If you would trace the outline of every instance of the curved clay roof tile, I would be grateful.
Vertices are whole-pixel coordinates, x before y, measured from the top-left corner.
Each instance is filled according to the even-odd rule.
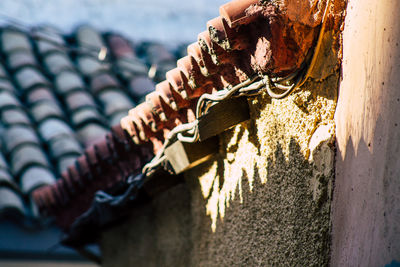
[[[230,2],[229,2],[221,6],[219,10],[221,17],[223,17],[227,22],[229,26],[233,28],[238,26],[238,25],[250,23],[253,19],[255,15],[248,12],[248,8],[253,5],[259,4],[259,0],[235,0]]]
[[[212,19],[207,22],[207,28],[209,32],[210,38],[215,42],[222,48],[225,50],[231,50],[231,47],[228,38],[227,34],[225,31],[223,20],[221,17],[217,17],[213,19]]]
[[[180,94],[183,99],[188,99],[191,91],[185,83],[184,78],[183,80],[181,72],[178,68],[174,68],[166,73],[166,78],[172,87],[173,90]]]
[[[161,122],[169,121],[168,120],[169,116],[173,113],[175,112],[173,111],[169,111],[172,110],[159,94],[158,92],[151,92],[153,93],[149,93],[146,97],[146,103],[151,107],[153,112],[158,116]],[[169,115],[167,118],[167,114]]]

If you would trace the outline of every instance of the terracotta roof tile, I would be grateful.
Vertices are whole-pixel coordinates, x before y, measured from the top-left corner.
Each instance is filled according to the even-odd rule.
[[[46,142],[50,142],[51,140],[55,138],[59,138],[62,136],[69,136],[73,134],[73,132],[71,128],[68,124],[61,120],[53,118],[50,118],[40,123],[38,130],[42,137]]]
[[[87,25],[82,25],[84,26],[79,27],[76,32],[76,37],[77,43],[81,46],[86,46],[94,48],[100,48],[104,46],[104,42],[101,35],[97,32],[95,28],[92,27]]]
[[[258,17],[259,13],[249,13],[249,7],[257,4],[260,2],[257,0],[235,0],[225,4],[221,6],[219,10],[221,15],[231,28],[241,25],[250,23]]]
[[[150,156],[144,156],[142,152],[132,154],[132,149],[137,149],[131,142],[129,137],[118,127],[114,127],[112,133],[107,135],[106,142],[101,141],[88,148],[85,153],[85,156],[81,156],[76,163],[68,168],[69,171],[63,173],[61,180],[50,190],[46,187],[36,190],[33,195],[38,203],[43,203],[41,207],[46,206],[48,212],[56,212],[52,207],[67,205],[68,201],[70,202],[69,206],[77,204],[71,199],[72,195],[77,195],[81,191],[87,190],[83,185],[78,183],[92,180],[94,185],[102,187],[110,185],[116,182],[116,179],[121,179],[125,176],[141,166],[141,160],[148,160]],[[111,150],[117,150],[121,153],[128,153],[130,160],[134,160],[135,164],[122,164],[114,165],[115,153]],[[64,192],[64,201],[51,196],[57,192]],[[67,220],[59,221],[60,224],[65,226],[69,224],[73,218],[69,216]],[[74,213],[74,217],[83,210],[80,208]],[[120,147],[126,147],[128,150],[122,152]],[[111,171],[114,175],[110,175],[105,172]],[[106,178],[106,180],[99,180],[101,177]],[[103,181],[100,183],[95,183],[95,181]],[[60,215],[60,218],[67,218]],[[75,197],[76,201],[80,198]]]
[[[149,106],[152,110],[152,112],[156,114],[159,118],[161,122],[166,122],[175,112],[164,100],[160,95],[158,92],[151,92],[153,93],[149,93],[146,97],[146,101]]]
[[[103,138],[107,132],[107,128],[99,124],[91,123],[86,125],[85,125],[80,128],[76,131],[77,136],[80,141],[85,147],[89,146],[93,144],[97,141]]]
[[[176,60],[175,56],[163,46],[159,44],[155,43],[151,43],[146,46],[145,50],[147,54],[148,62],[151,66],[149,73],[151,77],[155,79],[155,81],[159,82],[163,80],[166,72],[175,66]]]
[[[70,165],[74,164],[76,160],[79,157],[76,155],[63,155],[65,156],[61,156],[58,158],[56,166],[57,166],[58,173],[62,173],[67,170],[67,169]]]
[[[180,108],[182,108],[186,107],[188,102],[184,100],[181,96],[181,95],[176,92],[168,81],[165,81],[161,82],[156,85],[155,92],[157,92],[163,102],[167,104],[172,110],[176,111]]]
[[[4,67],[0,64],[0,78],[3,78],[8,79],[8,74]]]
[[[64,113],[56,103],[48,101],[44,101],[36,104],[31,107],[30,112],[31,115],[34,120],[38,123],[45,120],[46,119],[53,118],[64,119]]]
[[[170,83],[172,89],[179,94],[180,94],[183,99],[188,99],[191,95],[192,91],[190,87],[187,84],[187,80],[182,73],[178,68],[173,68],[175,69],[169,70],[166,74],[166,78],[169,83]]]
[[[0,78],[0,90],[3,91],[8,91],[14,94],[16,93],[16,89],[15,88],[7,78]]]
[[[105,72],[98,75],[97,75],[92,78],[90,83],[91,85],[90,87],[93,93],[93,94],[97,94],[101,91],[108,88],[119,88],[120,86],[118,82],[115,77],[114,77],[110,74]]]
[[[140,60],[137,58],[133,58],[128,60],[125,58],[120,58],[122,59],[117,59],[116,64],[116,71],[123,79],[128,80],[133,79],[139,75],[140,76],[147,76],[149,70],[147,66]]]
[[[85,91],[81,90],[77,91],[74,91],[65,96],[65,103],[68,108],[71,112],[75,112],[79,109],[88,108],[97,108],[97,105],[94,100],[92,95]]]
[[[97,156],[94,145],[93,146],[86,149],[85,154],[87,161],[89,165],[89,167],[97,167],[99,162]]]
[[[76,166],[76,161],[75,164],[71,164],[67,169],[67,174],[64,174],[64,177],[68,177],[70,179],[66,179],[71,185],[71,187],[78,190],[82,190],[86,181],[83,179],[79,179],[81,178],[78,170]]]
[[[217,71],[217,66],[213,63],[211,55],[210,55],[206,49],[202,49],[199,43],[198,42],[192,45],[194,46],[190,49],[192,52],[189,51],[189,46],[188,49],[188,54],[193,56],[196,60],[201,70],[201,73],[206,77],[216,73]],[[194,49],[196,50],[196,52],[192,51]],[[197,54],[194,57],[193,54]]]
[[[128,111],[128,110],[134,106],[133,102],[121,91],[113,90],[105,90],[107,91],[102,91],[98,96],[98,98],[102,104],[104,108],[104,114],[110,117],[111,116],[115,113],[121,111],[125,111],[126,115]]]
[[[210,82],[200,73],[200,68],[194,58],[190,56],[185,56],[177,61],[177,65],[179,70],[183,73],[188,81],[188,84],[193,90]]]
[[[41,73],[39,69],[31,67],[25,67],[25,68],[18,70],[15,75],[15,80],[16,78],[17,83],[24,93],[29,90],[35,87],[42,86],[48,86],[50,85],[46,77]]]
[[[0,187],[8,187],[13,190],[16,191],[20,190],[19,189],[18,187],[15,183],[13,179],[13,177],[9,172],[9,171],[3,168],[1,168],[0,171]]]
[[[20,176],[22,171],[26,170],[28,168],[33,165],[37,165],[49,168],[50,165],[45,155],[40,146],[31,144],[25,144],[20,146],[12,151],[10,156],[11,170],[15,176]]]
[[[139,100],[149,93],[155,90],[155,84],[152,80],[145,76],[140,76],[132,79],[129,84],[129,91],[132,96]]]
[[[57,159],[63,156],[68,155],[80,155],[83,151],[81,146],[77,140],[75,138],[71,137],[67,137],[63,138],[58,138],[51,141],[49,147],[50,147],[50,151],[51,157]]]
[[[56,89],[58,94],[64,95],[71,92],[71,91],[85,88],[85,85],[83,80],[81,76],[77,73],[73,71],[64,71],[55,77],[55,83]]]
[[[148,67],[138,58],[136,53],[133,48],[131,43],[126,39],[119,35],[110,34],[107,39],[112,54],[116,60],[116,71],[124,80],[128,81],[134,78],[138,75],[146,76],[148,71]]]
[[[9,92],[5,91],[0,92],[0,110],[5,110],[3,109],[11,108],[20,107],[21,105],[20,101],[18,100],[16,96],[15,96]]]
[[[36,88],[29,92],[26,97],[26,101],[29,105],[33,105],[38,103],[39,102],[44,101],[53,102],[57,102],[56,98],[55,97],[50,88],[42,87],[38,87],[40,88]]]
[[[175,62],[176,60],[175,56],[170,52],[166,49],[166,47],[160,44],[156,43],[149,43],[151,44],[145,46],[145,50],[148,58],[148,61],[152,64],[160,64],[163,62]]]
[[[63,48],[62,48],[65,44],[63,40],[52,36],[50,40],[42,39],[40,39],[40,32],[33,32],[34,36],[36,36],[38,39],[36,43],[38,50],[41,55],[45,55],[57,52],[63,52]]]
[[[17,125],[11,127],[4,130],[3,136],[4,140],[5,148],[8,153],[10,153],[16,148],[19,146],[27,144],[41,145],[38,137],[35,131],[32,129],[28,127]]]
[[[109,116],[109,124],[107,125],[112,126],[119,124],[122,118],[125,117],[128,111],[129,110],[123,110],[112,114],[112,115]]]
[[[221,17],[217,17],[213,19],[212,19],[207,22],[207,28],[209,32],[209,35],[212,41],[216,43],[220,46],[225,50],[231,50],[232,48],[228,38],[228,35],[225,29],[224,22],[224,21]]]
[[[79,56],[77,59],[78,67],[79,71],[83,73],[84,75],[89,76],[93,75],[96,73],[109,70],[110,69],[110,65],[106,62],[101,62],[96,58],[92,56]]]
[[[113,54],[117,59],[124,58],[136,58],[136,54],[128,40],[119,35],[112,34],[107,38],[109,45],[110,48]]]
[[[1,35],[1,39],[2,49],[5,53],[9,53],[16,50],[31,50],[32,48],[28,38],[26,34],[22,32],[15,29],[10,28],[8,29],[4,29]]]
[[[47,69],[52,75],[56,75],[62,72],[63,71],[72,70],[74,69],[73,65],[71,61],[68,57],[66,53],[52,53],[47,55],[43,58],[44,64]]]
[[[41,55],[49,54],[55,52],[60,52],[64,51],[65,42],[63,37],[61,31],[53,26],[46,25],[44,26],[34,27],[31,32],[31,38],[35,40],[35,44],[38,50]]]
[[[6,126],[17,125],[21,124],[22,125],[30,125],[30,120],[26,114],[25,112],[18,108],[14,108],[16,109],[7,109],[3,111],[0,112],[1,116],[1,120],[4,125]]]
[[[20,218],[26,215],[26,210],[24,206],[24,203],[19,194],[12,190],[6,187],[0,187],[0,214],[2,218]]]
[[[71,116],[71,121],[73,125],[77,128],[81,128],[83,126],[87,124],[94,123],[99,124],[106,125],[106,121],[105,117],[100,114],[98,110],[90,107],[83,109],[74,112]]]
[[[37,67],[38,65],[34,56],[30,51],[22,50],[18,50],[8,55],[7,61],[9,68],[13,71],[15,71],[21,68],[29,66],[32,67]]]
[[[20,178],[22,191],[25,195],[30,193],[35,189],[42,186],[46,185],[50,185],[55,183],[56,179],[54,175],[49,169],[37,166],[28,169],[22,174]]]
[[[7,162],[3,154],[3,153],[0,152],[0,169],[7,170],[8,170],[8,167]]]
[[[87,157],[84,156],[86,155],[81,155],[76,161],[76,165],[80,175],[87,178],[87,180],[91,180],[95,178],[92,175]]]

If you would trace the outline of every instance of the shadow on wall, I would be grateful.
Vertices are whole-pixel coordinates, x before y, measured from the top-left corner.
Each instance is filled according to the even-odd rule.
[[[133,210],[130,220],[119,227],[111,230],[104,235],[103,246],[104,266],[242,266],[247,265],[254,266],[287,264],[292,265],[298,264],[323,266],[328,264],[329,258],[330,230],[330,209],[331,187],[333,176],[333,162],[326,166],[315,161],[310,161],[300,143],[290,136],[287,147],[274,140],[275,150],[268,152],[269,157],[263,158],[263,144],[250,144],[259,149],[254,156],[261,158],[245,168],[240,163],[238,169],[230,170],[235,177],[225,175],[230,167],[239,161],[239,157],[231,158],[225,154],[247,148],[240,144],[236,147],[229,147],[212,161],[205,163],[186,174],[186,183],[177,186],[160,195],[147,205]],[[255,129],[251,130],[253,122],[249,121],[239,128],[246,129],[225,133],[236,142],[236,135],[242,142],[249,143],[243,137]],[[212,231],[213,217],[206,213],[214,207],[225,212],[216,222],[216,227]],[[329,149],[329,154],[333,156],[328,140],[312,153],[316,159],[320,151],[326,156],[324,149]],[[216,173],[199,177],[195,173],[206,173],[213,169]],[[207,177],[209,190],[206,190],[204,181]]]
[[[333,164],[332,147],[335,132],[333,118],[337,100],[337,90],[339,78],[339,69],[337,39],[333,30],[324,34],[322,49],[316,60],[316,68],[311,74],[312,79],[291,95],[285,99],[280,100],[272,99],[265,94],[249,100],[252,119],[220,135],[220,152],[216,160],[203,169],[196,169],[188,172],[187,177],[194,177],[199,180],[202,195],[207,200],[206,207],[206,212],[212,219],[211,227],[214,232],[217,227],[217,218],[225,218],[225,208],[230,206],[230,201],[236,198],[243,199],[242,184],[245,177],[251,191],[253,190],[255,179],[259,177],[261,184],[267,183],[271,170],[271,164],[284,168],[288,171],[292,169],[290,156],[297,153],[292,144],[297,142],[303,159],[316,164],[310,183],[313,188],[313,199],[317,198],[319,175],[331,176],[331,168]],[[281,150],[285,157],[287,162],[280,162],[276,157],[277,150]],[[312,156],[314,152],[319,153],[316,157]],[[234,193],[238,190],[238,194]]]
[[[289,171],[296,168],[292,162],[294,154],[314,165],[314,173],[309,174],[303,173],[304,179],[311,179],[309,183],[316,187],[313,191],[313,197],[315,200],[320,175],[331,176],[333,161],[333,142],[334,128],[332,119],[336,100],[337,75],[331,75],[323,82],[308,83],[305,89],[299,91],[287,99],[283,100],[272,100],[266,96],[262,96],[250,101],[253,119],[221,135],[220,154],[204,168],[189,171],[187,176],[198,178],[202,194],[206,201],[206,212],[212,219],[212,228],[215,232],[218,215],[222,219],[225,215],[225,208],[230,206],[230,201],[236,198],[243,199],[242,183],[247,180],[251,192],[254,187],[255,179],[259,179],[261,184],[267,183],[269,178],[275,171],[274,166]],[[280,151],[284,155],[285,161],[278,157]],[[292,144],[297,143],[298,149]],[[317,153],[316,157],[312,153]]]
[[[206,266],[242,266],[246,264],[257,266],[262,263],[274,264],[289,263],[322,264],[326,263],[329,255],[330,227],[329,221],[332,175],[318,175],[318,181],[312,181],[314,165],[305,158],[298,143],[292,138],[289,145],[291,151],[287,159],[281,146],[278,142],[273,156],[269,157],[265,168],[268,176],[265,182],[261,177],[259,171],[263,171],[255,163],[252,167],[253,177],[249,177],[247,169],[242,168],[238,185],[229,200],[220,201],[218,205],[227,205],[219,208],[225,213],[217,222],[216,228],[210,229],[211,217],[202,215],[201,212],[192,211],[192,218],[193,228],[198,230],[191,232],[193,243],[193,250],[201,257],[207,256]],[[192,209],[201,209],[210,204],[211,195],[204,199],[199,180],[193,179],[190,186],[192,194]],[[217,175],[213,182],[213,193],[223,189],[223,176]],[[219,168],[223,168],[223,162],[219,158]],[[216,259],[222,260],[222,254],[224,257],[222,262],[215,262]],[[211,167],[206,164],[202,167],[207,169]]]
[[[251,119],[220,135],[220,153],[213,159],[185,173],[185,183],[175,187],[159,196],[148,205],[133,211],[131,220],[105,234],[103,241],[104,266],[244,266],[283,265],[328,266],[330,249],[330,215],[332,186],[334,174],[334,114],[336,105],[339,76],[338,58],[336,52],[331,49],[335,34],[331,32],[324,42],[329,47],[319,60],[334,58],[336,63],[318,75],[288,97],[282,100],[270,99],[265,93],[249,100]]]
[[[191,193],[191,214],[192,266],[260,266],[265,264],[272,265],[328,265],[330,253],[330,213],[334,172],[334,126],[333,119],[337,98],[337,89],[339,77],[338,64],[331,63],[330,68],[322,71],[300,89],[284,100],[271,99],[264,94],[249,101],[252,119],[220,135],[220,153],[215,159],[189,171],[185,176]],[[337,56],[332,56],[333,50],[328,48],[320,60],[328,58],[337,60]],[[325,38],[329,48],[333,39]]]
[[[257,113],[252,115],[252,119],[221,135],[221,153],[212,160],[185,173],[186,183],[177,186],[160,195],[147,205],[133,210],[131,217],[126,223],[104,234],[102,243],[103,249],[104,266],[243,266],[278,265],[284,263],[288,265],[327,265],[329,261],[330,227],[330,206],[333,177],[333,149],[331,145],[334,134],[332,122],[336,98],[336,92],[338,77],[337,73],[323,81],[310,83],[287,99],[276,101],[263,96],[257,97],[258,101],[254,100],[252,106]],[[315,138],[317,145],[311,146]],[[299,107],[299,97],[303,104]]]
[[[394,260],[400,260],[400,211],[398,207],[400,202],[400,194],[399,179],[400,175],[398,154],[400,146],[400,133],[396,122],[386,134],[387,125],[394,121],[390,117],[385,120],[380,114],[376,120],[375,133],[372,140],[366,142],[363,138],[354,141],[351,134],[346,142],[346,146],[344,151],[339,150],[336,156],[336,175],[335,192],[333,208],[333,255],[333,265],[368,265],[381,266],[388,264],[387,266],[400,266]]]

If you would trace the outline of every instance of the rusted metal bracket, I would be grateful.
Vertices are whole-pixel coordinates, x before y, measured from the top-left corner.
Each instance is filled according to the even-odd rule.
[[[209,108],[206,114],[199,118],[198,128],[199,132],[199,142],[192,143],[188,143],[180,141],[176,141],[167,147],[165,150],[166,161],[170,164],[175,174],[181,173],[200,164],[209,159],[214,155],[218,153],[218,148],[219,140],[217,135],[234,126],[250,118],[249,106],[246,97],[241,97],[237,98],[230,98],[222,101]]]

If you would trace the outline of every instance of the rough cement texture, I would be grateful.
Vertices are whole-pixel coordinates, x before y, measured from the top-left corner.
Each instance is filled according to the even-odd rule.
[[[271,99],[264,93],[249,100],[251,119],[222,134],[220,138],[220,153],[210,161],[185,173],[186,183],[171,189],[155,199],[151,204],[133,212],[132,217],[121,226],[110,230],[103,235],[104,266],[325,266],[329,264],[330,250],[330,220],[332,187],[334,175],[334,116],[339,78],[340,47],[339,28],[328,27],[323,40],[323,47],[316,63],[317,68],[312,72],[311,79],[287,98],[280,100]]]
[[[193,249],[190,266],[238,266],[303,265],[307,266],[327,264],[329,255],[330,225],[330,202],[333,174],[333,150],[331,144],[333,140],[334,128],[332,122],[336,95],[334,89],[337,85],[338,75],[333,75],[320,83],[309,83],[306,89],[296,93],[284,100],[271,100],[264,95],[250,101],[253,119],[222,135],[220,156],[216,160],[188,173],[187,180],[190,187],[192,199],[192,235]],[[310,152],[310,139],[320,126],[325,134],[318,134]],[[314,161],[307,160],[312,153]]]
[[[392,0],[377,1],[367,0],[349,0],[343,36],[343,78],[341,82],[337,113],[335,117],[337,128],[337,150],[336,177],[332,218],[333,227],[332,238],[332,266],[384,266],[395,260],[400,263],[400,115],[400,74],[400,27],[398,16],[400,1]]]
[[[330,203],[333,174],[333,114],[335,107],[338,74],[334,73],[322,82],[310,82],[301,90],[284,100],[271,100],[264,95],[250,101],[252,112],[251,120],[223,134],[221,140],[221,153],[216,159],[188,172],[186,176],[187,184],[176,187],[163,194],[147,207],[134,211],[131,219],[122,226],[106,233],[103,243],[105,266],[238,266],[291,265],[322,266],[327,264],[329,256],[330,228]],[[311,144],[313,132],[318,133]]]
[[[104,266],[237,266],[294,265],[319,266],[327,264],[329,256],[330,228],[330,207],[331,187],[333,176],[333,150],[331,146],[333,134],[333,115],[335,104],[338,75],[334,74],[320,83],[308,83],[306,88],[284,100],[272,101],[264,95],[250,101],[253,119],[223,134],[221,140],[221,153],[216,159],[188,172],[186,176],[186,184],[176,187],[161,195],[148,206],[134,211],[129,221],[105,234],[103,244]],[[319,125],[323,133],[314,137],[316,145],[311,145],[312,152],[309,148],[309,142]],[[308,160],[312,153],[314,161]],[[299,100],[302,104],[300,109]]]
[[[189,266],[192,248],[191,239],[189,238],[191,229],[190,205],[190,195],[186,185],[181,184],[163,193],[151,203],[132,211],[131,218],[121,225],[105,234],[102,244],[103,266]]]

